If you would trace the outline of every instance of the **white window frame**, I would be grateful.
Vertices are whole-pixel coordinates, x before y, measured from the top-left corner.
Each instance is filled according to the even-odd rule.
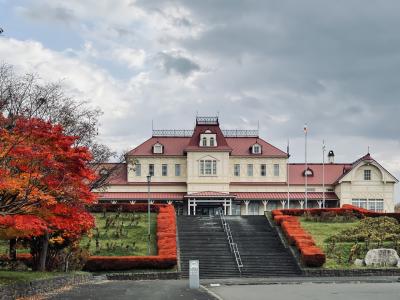
[[[261,146],[258,144],[254,144],[252,147],[252,153],[255,154],[260,154],[261,152]],[[256,150],[257,148],[257,152]]]
[[[372,177],[372,173],[370,169],[366,169],[365,171],[364,169],[364,180],[367,181],[371,181]]]
[[[175,164],[175,176],[179,177],[180,175],[181,177],[181,164]]]
[[[367,209],[367,204],[368,202],[366,198],[359,198],[361,199],[355,198],[357,199],[352,199],[352,205],[355,206],[362,208]]]
[[[260,167],[260,176],[264,177],[267,176],[267,165],[265,164],[261,164]]]
[[[210,137],[209,142],[209,146],[211,147],[215,147],[215,138],[214,137]]]
[[[162,164],[162,173],[161,171],[162,175],[163,176],[168,176],[168,164]]]
[[[200,176],[216,176],[217,174],[217,162],[216,160],[208,159],[203,159],[199,161],[200,171]]]
[[[252,177],[254,173],[254,168],[253,164],[247,164],[247,176]]]
[[[163,145],[158,143],[159,144],[155,144],[153,147],[153,153],[156,154],[162,154],[163,152]]]
[[[137,177],[141,176],[141,164],[135,164],[135,176],[139,176]]]
[[[151,176],[155,176],[155,168],[154,164],[149,164],[148,167],[148,174]]]
[[[208,138],[204,137],[202,139],[202,147],[206,147],[207,145],[207,139]]]
[[[234,176],[238,177],[239,175],[240,177],[240,164],[234,164]]]
[[[273,165],[274,171],[274,176],[276,177],[280,176],[280,166],[279,164],[275,164]]]

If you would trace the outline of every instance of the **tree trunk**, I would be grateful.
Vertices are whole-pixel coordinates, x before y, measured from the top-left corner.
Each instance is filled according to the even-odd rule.
[[[39,258],[39,265],[37,269],[38,271],[42,271],[42,272],[46,270],[46,260],[47,256],[48,246],[49,235],[47,231],[46,231],[45,235],[41,238],[41,246],[39,250],[40,251]]]
[[[10,260],[15,261],[17,260],[17,252],[16,248],[17,244],[17,239],[10,239],[9,242],[9,256]]]

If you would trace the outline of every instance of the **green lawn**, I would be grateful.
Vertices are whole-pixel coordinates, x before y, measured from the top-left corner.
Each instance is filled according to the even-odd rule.
[[[80,244],[82,248],[89,249],[90,255],[118,256],[139,255],[137,256],[147,255],[147,236],[148,228],[147,213],[116,213],[106,212],[105,217],[103,213],[95,213],[94,215],[96,219],[96,229],[92,231],[91,237],[84,237]],[[157,255],[156,236],[156,213],[151,213],[151,255]],[[96,240],[98,241],[97,246],[96,245]]]
[[[63,275],[64,277],[66,273],[50,272],[43,272],[23,271],[25,272],[19,271],[0,271],[0,286],[3,285],[20,282],[28,282],[33,280],[49,278]]]
[[[107,212],[104,218],[104,213],[94,213],[96,220],[96,228],[99,230],[92,230],[91,237],[85,236],[80,243],[82,248],[88,248],[91,255],[117,256],[138,255],[147,255],[147,236],[148,228],[147,213],[119,213]],[[156,236],[156,213],[151,213],[151,255],[157,255]],[[0,255],[4,254],[8,255],[9,247],[9,240],[0,240]],[[18,248],[17,253],[29,253],[29,249],[23,248]],[[98,234],[98,246],[96,249],[96,237]],[[106,227],[106,222],[114,222]]]
[[[359,221],[344,223],[317,222],[304,220],[304,218],[300,218],[301,226],[308,232],[312,235],[317,245],[326,253],[329,251],[326,251],[328,245],[325,241],[327,238],[345,229],[351,228],[357,226]],[[338,243],[336,247],[340,250],[340,254],[342,257],[342,262],[340,263],[337,262],[337,258],[327,255],[327,260],[323,267],[325,268],[332,269],[354,268],[354,266],[347,263],[347,260],[353,243]]]

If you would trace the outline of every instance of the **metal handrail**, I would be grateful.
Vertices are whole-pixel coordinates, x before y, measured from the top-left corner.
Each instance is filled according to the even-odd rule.
[[[237,246],[237,243],[234,242],[231,230],[229,224],[227,223],[225,218],[223,214],[220,214],[221,223],[224,230],[227,235],[227,237],[230,248],[231,253],[233,253],[238,269],[241,275],[243,264],[241,258],[240,253]]]

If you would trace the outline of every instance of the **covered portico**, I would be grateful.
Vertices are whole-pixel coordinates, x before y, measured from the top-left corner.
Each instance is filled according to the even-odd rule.
[[[185,199],[187,199],[187,214],[190,215],[202,214],[205,215],[217,215],[222,213],[225,215],[232,215],[232,202],[236,197],[236,195],[228,193],[216,192],[200,192],[196,193],[191,193],[184,196]]]

